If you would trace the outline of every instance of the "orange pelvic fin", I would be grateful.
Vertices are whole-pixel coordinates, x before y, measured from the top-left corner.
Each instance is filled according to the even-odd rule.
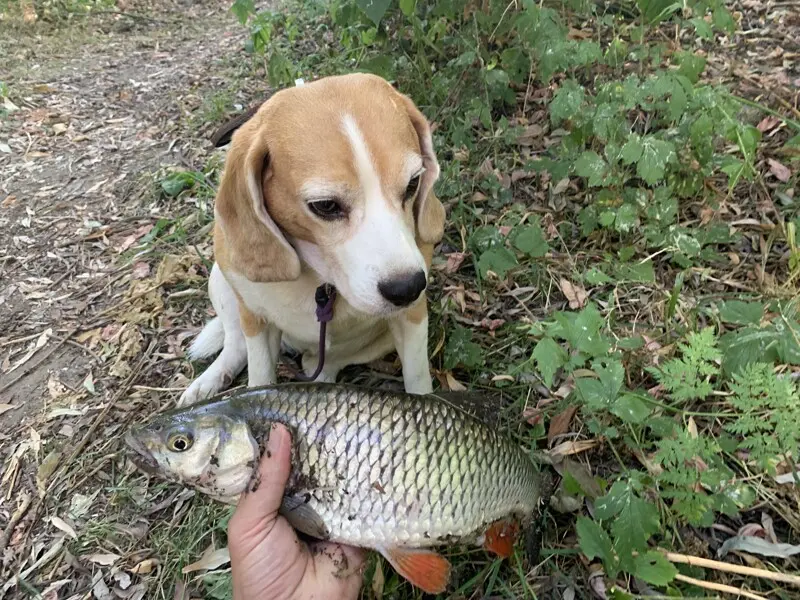
[[[513,551],[513,547],[519,534],[519,524],[515,521],[500,520],[491,524],[487,530],[484,537],[484,548],[489,551],[503,558],[509,558]]]
[[[415,586],[429,594],[439,594],[445,591],[450,578],[451,566],[447,559],[435,552],[429,550],[402,548],[381,548],[377,549],[387,560],[397,572]]]

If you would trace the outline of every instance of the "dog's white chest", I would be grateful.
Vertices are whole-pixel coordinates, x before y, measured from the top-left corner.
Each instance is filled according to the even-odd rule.
[[[304,274],[297,280],[291,282],[265,283],[252,282],[241,276],[234,273],[226,274],[248,309],[256,315],[262,317],[282,331],[287,342],[299,352],[318,349],[320,325],[316,317],[315,291],[320,284],[315,277]],[[334,307],[333,320],[327,325],[326,347],[330,349],[337,347],[365,344],[387,328],[385,322],[378,317],[366,315],[355,310],[343,297],[339,296]]]

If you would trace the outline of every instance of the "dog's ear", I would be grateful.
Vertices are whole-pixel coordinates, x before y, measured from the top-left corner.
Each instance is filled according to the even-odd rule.
[[[423,165],[425,169],[421,179],[418,194],[414,208],[417,227],[417,235],[422,242],[429,244],[435,244],[441,241],[444,232],[445,210],[442,204],[433,191],[433,187],[439,176],[440,168],[433,147],[431,129],[427,120],[411,99],[404,95],[400,94],[406,107],[406,111],[419,139],[419,143],[423,158]]]
[[[223,233],[231,267],[252,281],[257,282],[291,281],[300,276],[300,263],[297,254],[269,213],[265,193],[266,183],[271,175],[269,151],[264,133],[268,118],[263,112],[259,112],[235,131],[216,198],[215,212]]]

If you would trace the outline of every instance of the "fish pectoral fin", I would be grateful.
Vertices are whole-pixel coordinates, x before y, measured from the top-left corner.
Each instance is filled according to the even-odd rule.
[[[500,520],[491,524],[485,532],[483,545],[485,549],[503,558],[509,558],[513,552],[513,548],[519,534],[519,525],[516,521],[508,520]]]
[[[320,516],[307,502],[307,494],[297,496],[284,496],[279,512],[290,524],[295,529],[305,534],[321,540],[325,540],[329,538],[329,530]]]
[[[387,548],[376,548],[399,574],[415,586],[430,594],[439,594],[444,592],[450,579],[451,566],[448,560],[436,552],[428,550],[394,547]]]

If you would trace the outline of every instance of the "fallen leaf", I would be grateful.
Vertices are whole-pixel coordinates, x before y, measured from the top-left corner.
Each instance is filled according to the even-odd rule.
[[[83,387],[92,394],[96,393],[93,376],[91,372],[89,372],[83,382]]]
[[[443,271],[447,274],[452,274],[458,271],[464,261],[466,257],[466,253],[458,252],[454,252],[446,255],[447,257],[447,261]]]
[[[132,272],[132,277],[135,279],[143,279],[149,276],[150,272],[150,267],[148,263],[144,262],[138,262],[134,264]]]
[[[773,116],[767,116],[758,123],[757,129],[763,133],[764,133],[776,127],[782,121],[778,118]]]
[[[0,152],[7,153],[5,154],[9,154],[12,152],[10,147],[7,143],[1,142],[0,143]]]
[[[61,518],[56,516],[50,517],[50,521],[52,525],[66,534],[73,539],[77,539],[77,534],[74,528],[67,523]]]
[[[52,334],[52,329],[49,328],[40,334],[32,348],[7,371],[9,373],[26,363],[34,354],[46,344]]]
[[[0,204],[3,208],[6,208],[12,206],[16,203],[17,199],[15,195],[8,195]]]
[[[464,391],[467,389],[464,385],[457,381],[450,371],[445,372],[446,384],[450,391]]]
[[[121,556],[111,553],[94,553],[96,554],[87,555],[83,557],[87,560],[93,563],[98,564],[102,566],[109,566],[113,564],[121,558]]]
[[[571,282],[561,277],[560,282],[560,287],[566,298],[568,299],[570,308],[575,309],[581,308],[585,305],[588,295],[585,289],[580,285],[571,283]]]
[[[693,439],[697,439],[699,434],[695,420],[690,415],[688,422],[687,428],[689,435]]]
[[[65,133],[67,130],[67,125],[66,125],[62,123],[55,123],[53,126],[53,130],[57,135]]]
[[[770,172],[780,181],[786,183],[791,177],[792,173],[790,169],[779,162],[775,160],[770,158],[768,162],[770,168]]]
[[[577,405],[570,405],[563,411],[551,419],[547,435],[548,443],[552,441],[556,437],[568,431],[573,417],[577,409]]]
[[[98,600],[116,600],[114,596],[109,589],[103,580],[101,575],[97,580],[93,586],[92,591],[93,596]]]
[[[539,125],[533,124],[526,127],[517,138],[517,144],[523,146],[530,146],[534,144],[534,141],[542,137],[544,132],[543,128]]]
[[[579,441],[569,441],[559,444],[548,452],[552,457],[565,456],[580,453],[591,449],[598,445],[598,440],[581,440]]]
[[[52,450],[43,461],[37,470],[36,481],[37,489],[41,498],[43,498],[46,492],[46,484],[48,480],[58,466],[61,458],[61,451]]]
[[[159,559],[153,558],[150,558],[143,560],[129,570],[130,573],[138,575],[145,575],[151,573],[160,563]]]
[[[182,573],[185,574],[202,570],[212,570],[229,563],[230,561],[230,556],[228,548],[222,548],[206,554],[199,560],[182,568]]]
[[[718,558],[722,558],[732,551],[739,551],[766,556],[787,558],[800,553],[800,545],[793,545],[785,543],[774,543],[759,537],[749,536],[735,536],[725,541],[717,552]]]
[[[118,587],[122,590],[127,590],[130,586],[132,581],[130,576],[131,575],[124,571],[116,571],[113,575],[115,581]]]
[[[73,496],[70,503],[69,517],[72,519],[78,519],[83,516],[87,512],[100,490],[98,489],[90,496],[83,495],[78,493]]]

